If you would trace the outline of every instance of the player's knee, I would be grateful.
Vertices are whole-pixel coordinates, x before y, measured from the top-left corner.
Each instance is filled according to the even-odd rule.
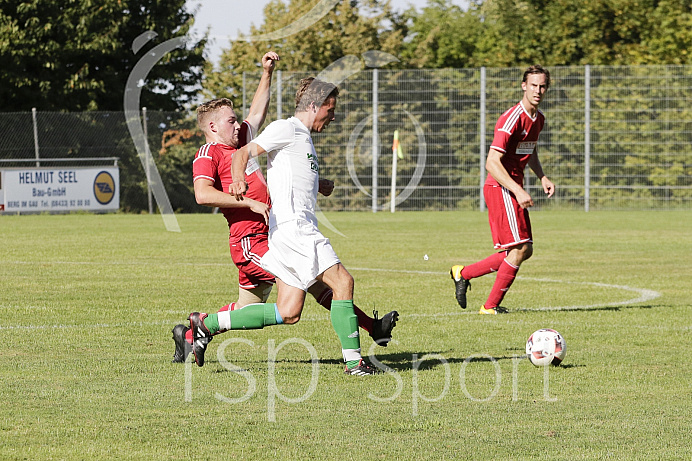
[[[282,319],[284,324],[293,324],[297,323],[300,319],[302,311],[303,305],[302,300],[297,300],[293,299],[289,300],[284,299],[282,300],[277,300],[277,308],[280,315]]]
[[[300,319],[300,314],[294,315],[296,314],[288,314],[290,315],[282,316],[283,320],[283,323],[288,325],[297,324]]]
[[[522,253],[522,261],[525,261],[529,259],[533,254],[533,247],[531,243],[527,243],[524,247]]]
[[[351,292],[353,292],[354,286],[354,279],[351,275],[351,274],[347,272],[345,277],[344,278],[344,284],[346,288],[347,289]]]
[[[352,297],[354,289],[354,280],[350,273],[343,271],[337,281],[337,286],[333,288],[334,296],[340,299],[348,299]]]

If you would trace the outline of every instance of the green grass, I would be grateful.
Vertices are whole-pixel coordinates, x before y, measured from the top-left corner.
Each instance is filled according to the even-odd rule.
[[[0,350],[0,459],[676,459],[691,459],[689,436],[692,422],[690,281],[692,277],[692,216],[689,212],[629,213],[536,212],[531,215],[535,233],[534,257],[524,265],[504,304],[514,312],[495,317],[472,315],[486,298],[493,276],[475,280],[469,295],[470,313],[459,312],[448,273],[451,264],[474,262],[493,251],[484,213],[328,213],[328,219],[345,237],[325,231],[356,283],[356,302],[364,311],[397,309],[401,314],[393,345],[375,350],[378,359],[397,373],[364,379],[342,376],[340,349],[326,312],[310,299],[299,324],[223,335],[210,344],[205,367],[170,364],[173,350],[170,329],[194,310],[213,312],[236,297],[237,275],[228,255],[227,228],[221,215],[178,215],[182,233],[167,233],[160,216],[126,215],[0,216],[0,333],[8,346]],[[542,327],[555,328],[566,337],[568,348],[564,366],[544,371],[519,358],[530,333]],[[224,344],[228,364],[217,359],[217,350]],[[313,365],[318,372],[313,393],[309,394]],[[372,343],[366,334],[362,342],[366,352]],[[315,364],[306,345],[314,346]]]

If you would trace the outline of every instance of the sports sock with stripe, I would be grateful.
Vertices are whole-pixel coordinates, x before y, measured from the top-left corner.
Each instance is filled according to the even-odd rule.
[[[358,322],[359,327],[364,329],[369,333],[371,333],[373,329],[373,318],[369,316],[354,304],[353,306]],[[333,292],[330,288],[326,288],[320,295],[316,297],[316,301],[321,305],[328,310],[331,310],[331,304],[333,296]]]
[[[468,280],[482,276],[492,272],[498,271],[502,263],[507,255],[507,251],[501,251],[473,264],[464,267],[460,275],[465,279]]]
[[[341,343],[343,356],[348,368],[351,368],[359,364],[361,358],[360,349],[360,342],[357,317],[354,312],[352,300],[332,300],[330,315],[332,325],[338,336]]]
[[[222,311],[215,314],[209,314],[204,320],[204,324],[212,335],[221,332],[229,330],[252,329],[260,329],[271,325],[282,324],[283,320],[278,311],[276,303],[263,303],[261,304],[252,304],[245,306],[241,309],[229,311]]]
[[[504,260],[497,272],[497,275],[489,296],[484,306],[488,309],[494,308],[500,305],[506,293],[509,289],[514,281],[519,268]]]

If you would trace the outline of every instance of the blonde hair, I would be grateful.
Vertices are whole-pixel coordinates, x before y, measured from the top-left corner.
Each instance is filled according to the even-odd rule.
[[[217,98],[204,103],[198,106],[197,111],[197,121],[199,129],[205,132],[208,125],[209,118],[214,116],[217,111],[224,107],[228,107],[233,110],[234,108],[232,101],[227,98]]]
[[[308,110],[309,106],[313,103],[320,108],[328,98],[337,98],[339,94],[339,90],[337,86],[331,83],[322,81],[313,77],[309,77],[301,80],[297,91],[295,100],[296,106],[295,112],[304,112]]]

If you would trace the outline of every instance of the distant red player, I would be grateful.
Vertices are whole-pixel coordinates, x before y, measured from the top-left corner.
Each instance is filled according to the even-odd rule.
[[[266,302],[275,282],[275,277],[259,266],[259,260],[268,250],[268,219],[270,199],[265,179],[256,160],[252,158],[245,171],[245,179],[249,188],[243,201],[239,201],[229,194],[229,187],[232,182],[231,163],[233,154],[252,139],[264,122],[270,98],[270,87],[274,64],[279,58],[275,52],[269,52],[262,57],[263,74],[253,99],[247,119],[239,124],[231,102],[228,98],[215,99],[200,105],[197,110],[198,125],[205,135],[206,143],[198,151],[193,162],[193,179],[195,196],[198,204],[219,208],[229,224],[229,243],[231,256],[239,271],[239,292],[238,301],[225,306],[218,311],[242,309],[246,305]],[[398,319],[398,313],[393,311],[380,318],[374,312],[374,319],[356,307],[355,311],[360,327],[366,330],[379,345],[386,346],[391,339],[391,333]],[[192,349],[192,333],[189,327],[179,323],[172,331],[176,346],[173,362],[184,362]],[[323,282],[317,282],[307,290],[324,308],[331,309],[332,291]],[[320,181],[319,192],[326,196],[330,195],[334,186],[332,181],[324,179]]]
[[[513,282],[522,262],[530,258],[533,252],[531,225],[527,208],[533,206],[533,200],[523,187],[525,167],[527,163],[540,180],[545,193],[550,197],[555,193],[555,186],[543,172],[536,146],[545,119],[538,107],[550,84],[550,73],[541,66],[533,65],[525,71],[521,85],[524,92],[522,100],[500,116],[495,127],[494,137],[486,162],[488,174],[483,191],[488,210],[489,221],[495,249],[503,250],[469,266],[455,265],[451,268],[450,274],[455,283],[456,298],[461,308],[466,308],[466,292],[472,279],[497,271],[496,279],[486,303],[480,308],[479,314],[494,314],[507,312],[500,304]]]

